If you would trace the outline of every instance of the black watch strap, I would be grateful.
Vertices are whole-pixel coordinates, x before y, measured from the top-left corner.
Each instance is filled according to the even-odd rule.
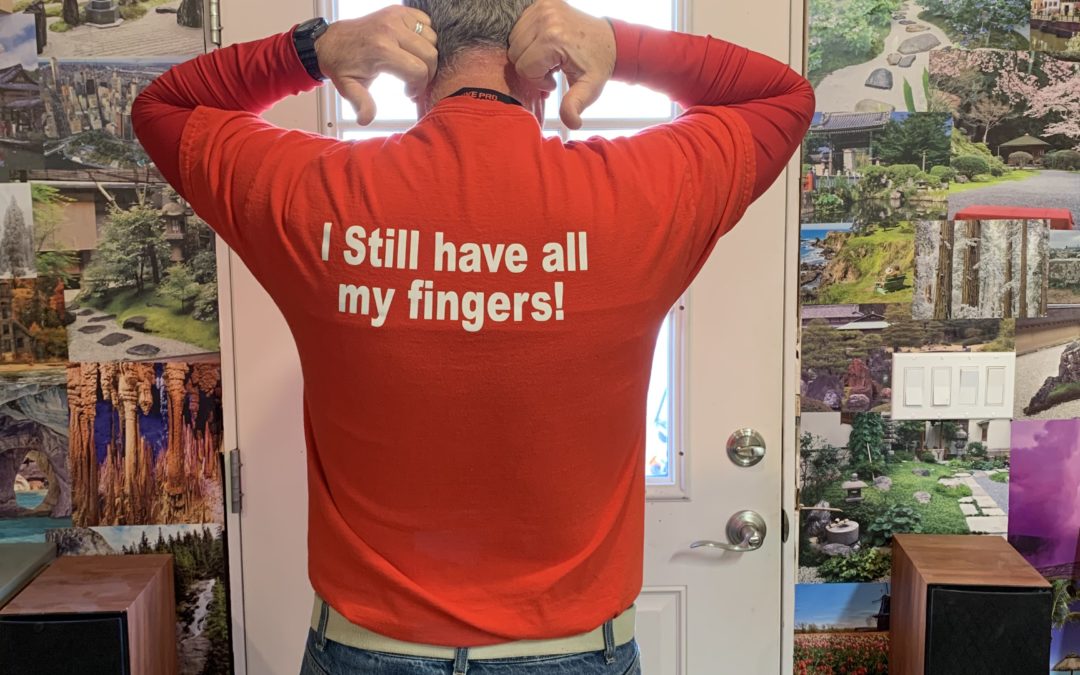
[[[327,77],[320,71],[315,45],[316,40],[328,29],[329,25],[323,18],[319,17],[303,22],[295,27],[293,33],[293,40],[299,59],[311,77],[319,81],[324,81]]]

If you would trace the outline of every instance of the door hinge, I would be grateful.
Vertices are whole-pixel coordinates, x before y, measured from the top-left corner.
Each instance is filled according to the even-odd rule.
[[[241,511],[242,499],[240,468],[241,470],[240,453],[238,449],[233,449],[229,451],[229,457],[228,464],[229,468],[230,502],[230,512],[238,515]]]
[[[210,44],[216,47],[222,47],[221,30],[222,30],[220,12],[220,0],[205,0],[206,4],[206,14],[207,38]]]
[[[790,521],[786,509],[781,509],[781,543],[785,543],[788,541],[790,530]]]

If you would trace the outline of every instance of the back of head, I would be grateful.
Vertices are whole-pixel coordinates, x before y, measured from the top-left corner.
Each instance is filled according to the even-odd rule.
[[[444,75],[453,68],[454,60],[464,52],[474,49],[504,50],[508,48],[510,35],[521,14],[536,0],[403,0],[405,6],[421,10],[431,18],[432,25],[438,36],[439,74]]]

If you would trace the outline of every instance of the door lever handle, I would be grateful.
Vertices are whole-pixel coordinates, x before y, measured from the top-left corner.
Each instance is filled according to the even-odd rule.
[[[726,534],[730,543],[702,540],[696,541],[690,544],[690,548],[706,547],[728,551],[742,553],[755,551],[763,546],[767,531],[764,519],[754,511],[741,511],[732,516],[726,527]]]

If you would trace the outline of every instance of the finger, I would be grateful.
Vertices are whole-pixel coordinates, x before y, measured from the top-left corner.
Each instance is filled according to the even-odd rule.
[[[344,78],[333,83],[341,96],[351,104],[356,112],[358,125],[365,126],[374,121],[376,114],[376,108],[375,101],[366,87],[356,79]]]
[[[436,48],[433,44],[422,37],[414,33],[404,35],[399,41],[399,46],[406,52],[421,60],[428,68],[428,79],[429,81],[435,77],[438,66],[438,52]]]
[[[514,63],[516,71],[523,77],[534,82],[542,80],[552,71],[561,65],[561,57],[558,52],[540,41],[534,41]]]
[[[549,93],[553,92],[557,89],[558,85],[554,71],[551,71],[542,80],[533,83],[537,88],[544,92]]]
[[[404,15],[403,22],[408,32],[428,41],[433,47],[437,42],[437,35],[429,20],[426,22],[414,18],[414,15]],[[423,27],[420,33],[415,32],[418,20]]]
[[[435,72],[425,61],[403,49],[397,49],[391,58],[382,64],[378,72],[391,74],[404,81],[406,85],[415,88],[421,88],[429,83]]]
[[[424,12],[415,8],[401,6],[402,11],[404,9],[403,16],[407,18],[409,25],[411,29],[415,27],[415,23],[419,21],[428,27],[432,26],[431,18]]]
[[[515,24],[510,34],[508,42],[509,46],[508,57],[511,63],[515,63],[529,46],[537,39],[540,31],[538,22],[533,19],[530,12],[537,5],[532,5],[526,10]]]
[[[560,115],[565,125],[571,129],[579,129],[582,125],[581,114],[598,99],[602,93],[604,85],[602,81],[596,83],[587,77],[583,77],[572,84],[564,96],[560,109]]]

